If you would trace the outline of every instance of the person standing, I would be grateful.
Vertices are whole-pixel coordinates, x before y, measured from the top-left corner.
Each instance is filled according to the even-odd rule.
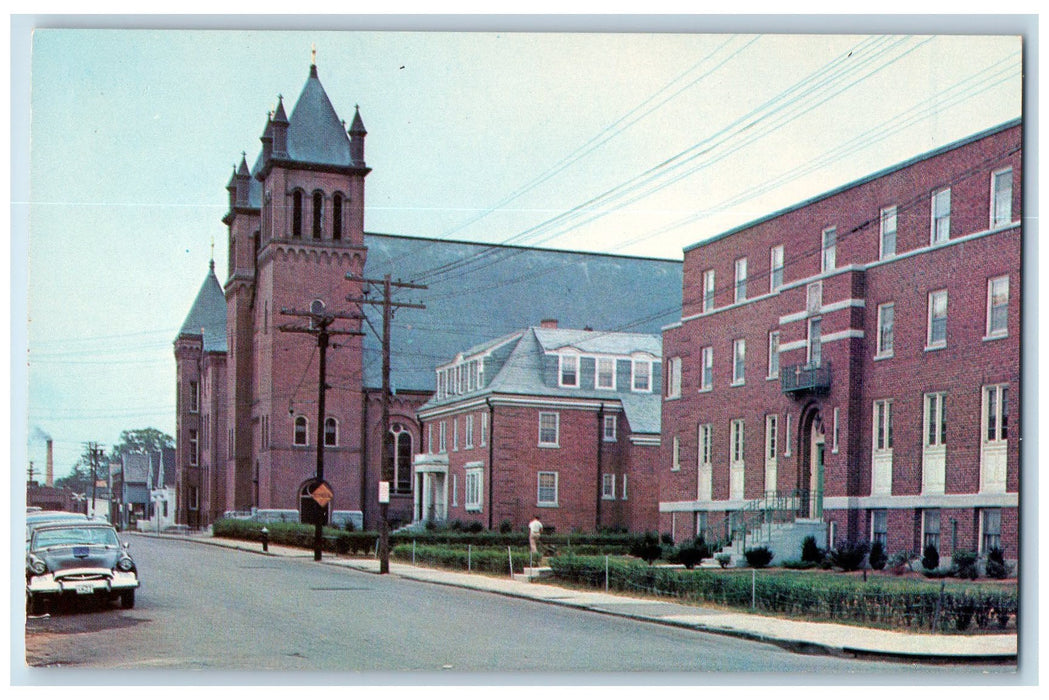
[[[534,515],[532,520],[528,523],[529,537],[529,544],[531,553],[536,556],[536,563],[541,560],[542,555],[539,549],[540,537],[543,526],[537,515]]]

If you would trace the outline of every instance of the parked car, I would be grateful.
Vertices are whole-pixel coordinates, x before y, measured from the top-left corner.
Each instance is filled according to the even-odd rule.
[[[31,536],[26,557],[26,596],[27,614],[41,614],[52,604],[63,599],[81,600],[92,599],[107,603],[119,598],[123,608],[134,608],[135,592],[139,585],[137,568],[126,544],[121,544],[114,528],[105,522],[85,521],[43,524],[35,528]]]
[[[88,516],[82,513],[63,511],[45,511],[41,510],[26,514],[26,538],[27,550],[33,531],[42,525],[61,522],[88,521]]]

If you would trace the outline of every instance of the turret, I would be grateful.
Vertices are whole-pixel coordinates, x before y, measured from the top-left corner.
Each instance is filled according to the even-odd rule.
[[[366,131],[359,110],[359,105],[355,105],[355,114],[348,133],[350,137],[351,145],[350,149],[352,162],[354,166],[365,167],[365,156],[364,152]]]
[[[282,96],[278,94],[278,104],[271,122],[272,132],[272,140],[273,156],[279,158],[288,158],[287,141],[287,135],[289,123],[283,104]]]
[[[243,207],[249,206],[249,192],[251,175],[246,164],[246,153],[242,153],[242,161],[235,175],[236,183],[235,191],[236,195],[236,206]]]
[[[273,113],[272,111],[268,113],[266,125],[264,132],[260,137],[262,144],[262,160],[263,164],[267,163],[273,155],[273,129],[272,125]]]

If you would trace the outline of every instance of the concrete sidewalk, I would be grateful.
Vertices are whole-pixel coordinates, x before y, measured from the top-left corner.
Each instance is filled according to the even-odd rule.
[[[1013,634],[956,635],[907,633],[831,623],[795,621],[774,617],[682,604],[626,595],[565,588],[554,584],[428,568],[390,561],[390,574],[407,579],[480,591],[656,623],[745,638],[770,643],[799,652],[839,655],[872,655],[914,659],[966,662],[1015,662],[1017,657],[1017,636]],[[155,537],[179,539],[263,554],[259,543],[197,535],[149,535]],[[378,559],[344,557],[325,552],[320,563],[378,574]],[[314,559],[312,551],[270,544],[268,556]]]

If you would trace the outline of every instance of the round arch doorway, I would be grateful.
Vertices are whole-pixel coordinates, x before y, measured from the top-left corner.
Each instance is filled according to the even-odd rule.
[[[823,421],[818,405],[812,404],[803,411],[798,438],[799,470],[797,487],[800,495],[799,514],[801,518],[821,520],[823,515],[824,475],[825,477],[825,433]]]

